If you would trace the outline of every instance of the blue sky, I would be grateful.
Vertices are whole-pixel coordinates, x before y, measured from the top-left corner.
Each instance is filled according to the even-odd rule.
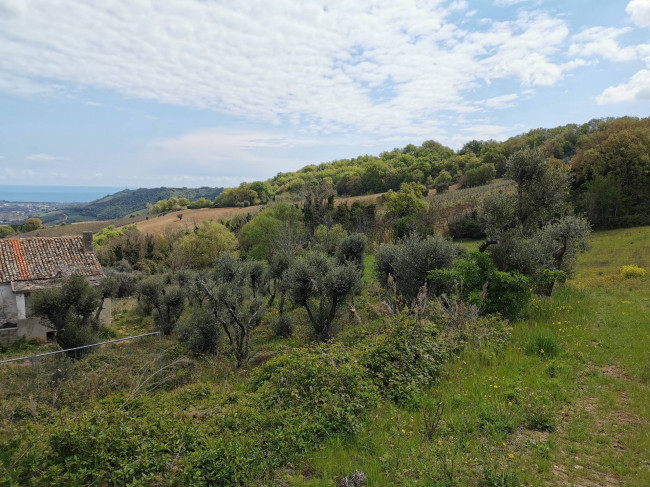
[[[630,115],[644,117],[650,115],[650,0],[552,0],[306,1],[288,0],[227,2],[183,0],[0,0],[0,185],[70,185],[139,187],[216,185],[233,186],[242,181],[265,178],[312,163],[379,152],[432,139],[457,149],[470,139],[503,139],[533,128],[585,122],[595,117]]]

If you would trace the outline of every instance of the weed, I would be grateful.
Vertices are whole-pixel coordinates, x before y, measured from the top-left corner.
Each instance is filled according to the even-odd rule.
[[[560,348],[556,339],[549,335],[542,332],[538,332],[531,338],[526,347],[526,353],[530,355],[537,355],[546,359],[552,358],[558,355]]]
[[[646,270],[636,265],[625,265],[621,267],[621,275],[627,279],[634,278],[644,277],[646,274]]]

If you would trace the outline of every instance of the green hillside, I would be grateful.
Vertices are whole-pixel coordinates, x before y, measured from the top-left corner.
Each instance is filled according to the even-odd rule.
[[[135,213],[141,213],[145,211],[148,203],[153,204],[160,200],[172,197],[185,197],[191,201],[201,198],[212,200],[222,192],[223,188],[212,188],[208,187],[194,188],[172,188],[161,187],[157,188],[141,188],[134,190],[127,189],[91,202],[87,204],[72,207],[39,215],[44,224],[51,225],[64,222],[69,223],[78,221],[107,220],[125,217]]]

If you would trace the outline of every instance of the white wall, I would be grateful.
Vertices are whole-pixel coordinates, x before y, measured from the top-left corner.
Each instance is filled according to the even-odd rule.
[[[18,312],[16,304],[16,299],[10,284],[0,284],[0,324],[8,321],[12,322],[16,322],[18,318],[17,314]]]

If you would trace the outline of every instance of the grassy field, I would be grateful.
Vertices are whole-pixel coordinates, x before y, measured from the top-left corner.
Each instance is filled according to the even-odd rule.
[[[114,220],[94,221],[74,223],[63,225],[50,226],[30,232],[24,233],[19,235],[20,238],[32,237],[37,236],[50,237],[74,235],[80,235],[85,231],[92,231],[94,234],[111,225],[117,227],[134,224],[145,219],[145,215],[136,215],[132,217],[126,217]]]
[[[336,478],[360,470],[367,474],[369,486],[404,485],[502,485],[650,486],[650,278],[625,279],[620,272],[621,265],[636,264],[647,269],[650,259],[650,227],[595,233],[591,241],[592,249],[581,257],[575,277],[553,293],[552,298],[536,301],[524,319],[513,324],[512,341],[505,347],[465,351],[447,366],[444,378],[431,389],[421,408],[400,409],[385,403],[373,416],[367,430],[353,439],[337,438],[284,473],[288,485],[331,486]],[[426,423],[439,402],[445,406],[437,429]]]
[[[190,209],[172,212],[162,215],[152,215],[147,219],[139,222],[135,225],[140,231],[146,234],[162,234],[166,232],[170,232],[175,233],[182,230],[192,230],[206,220],[227,220],[238,214],[247,213],[256,214],[261,208],[261,206],[252,206],[244,208],[207,208],[188,210]],[[178,218],[178,213],[183,215],[182,220]]]

